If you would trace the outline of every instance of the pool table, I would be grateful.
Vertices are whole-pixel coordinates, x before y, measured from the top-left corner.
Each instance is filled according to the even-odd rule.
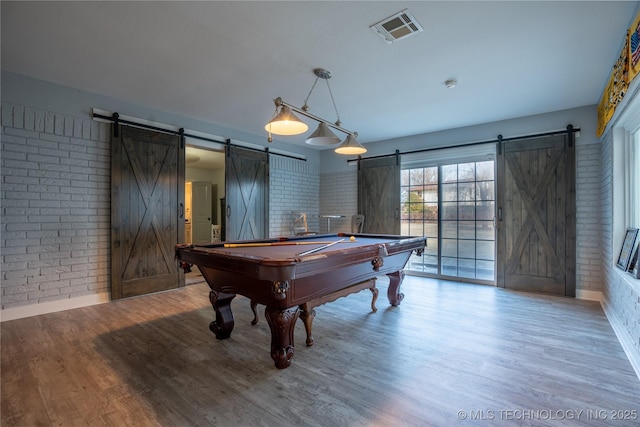
[[[175,249],[175,256],[186,273],[192,265],[197,265],[211,290],[209,295],[216,317],[209,327],[218,340],[228,338],[234,326],[234,320],[230,305],[237,293],[250,299],[252,303],[265,305],[265,315],[271,331],[271,355],[276,367],[282,369],[288,367],[294,354],[293,327],[299,315],[299,307],[307,302],[332,294],[386,274],[390,280],[387,295],[391,305],[398,306],[404,297],[399,289],[404,276],[403,269],[412,253],[421,255],[426,244],[426,237],[339,233],[333,234],[289,237],[274,239],[227,242],[203,245],[178,244]]]

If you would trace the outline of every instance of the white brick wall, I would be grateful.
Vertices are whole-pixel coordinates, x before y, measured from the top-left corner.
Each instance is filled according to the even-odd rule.
[[[270,207],[269,218],[270,222],[269,231],[270,237],[286,236],[291,234],[290,212],[295,211],[302,211],[307,213],[309,230],[318,230],[319,196],[320,189],[319,182],[319,164],[306,161],[302,161],[274,155],[270,157],[270,178],[269,201]]]
[[[613,242],[613,149],[610,131],[601,142],[601,150],[602,165],[601,174],[601,220],[602,228],[601,251],[601,258],[604,274],[603,305],[608,318],[615,330],[621,343],[625,349],[640,376],[640,290],[629,283],[620,271],[613,266],[611,261],[614,257],[612,242]]]
[[[576,193],[577,219],[576,217],[577,285],[578,293],[582,292],[583,298],[585,292],[598,293],[602,291],[603,278],[602,274],[600,200],[601,182],[600,174],[601,166],[601,159],[600,144],[591,144],[576,146],[576,172],[577,176]],[[354,166],[353,171],[340,173],[322,174],[320,179],[321,213],[339,213],[350,215],[357,213],[357,171]],[[337,228],[332,221],[332,231],[350,232],[350,221],[345,221],[341,224],[336,222]],[[322,223],[321,228],[326,228],[326,223]]]
[[[588,145],[577,145],[576,150],[576,271],[577,290],[601,292],[603,282],[601,248],[601,222],[600,193],[601,179],[600,175],[601,167],[601,159],[600,144],[592,144]]]
[[[5,103],[1,107],[2,142],[1,221],[1,242],[2,269],[0,302],[3,309],[23,307],[78,297],[107,294],[110,289],[110,126],[104,123]],[[273,155],[270,159],[270,236],[288,235],[290,230],[290,211],[295,210],[307,211],[310,229],[319,230],[319,164]]]
[[[1,219],[2,247],[1,305],[3,309],[108,292],[109,284],[110,222],[110,160],[109,125],[85,119],[3,103],[1,107],[2,143]]]
[[[323,215],[346,215],[345,219],[331,219],[331,232],[342,232],[349,233],[351,230],[351,215],[357,214],[357,170],[354,166],[352,171],[346,172],[323,174],[320,175],[320,213]],[[327,221],[323,220],[320,224],[320,232],[324,233],[327,232]]]

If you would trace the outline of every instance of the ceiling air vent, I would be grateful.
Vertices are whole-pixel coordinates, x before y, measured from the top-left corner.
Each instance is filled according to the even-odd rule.
[[[370,29],[384,40],[388,45],[400,39],[405,38],[413,34],[424,31],[422,27],[411,14],[407,9],[406,9],[370,26]]]

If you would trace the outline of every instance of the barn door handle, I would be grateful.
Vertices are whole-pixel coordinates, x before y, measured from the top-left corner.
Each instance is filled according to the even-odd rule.
[[[185,204],[181,203],[179,205],[180,208],[179,213],[179,218],[184,218],[184,205]]]
[[[227,209],[227,217],[230,217],[230,207],[228,204]]]
[[[498,210],[498,220],[501,221],[502,221],[502,210],[501,206]]]
[[[400,209],[396,208],[395,213],[395,218],[396,220],[399,219],[399,210]]]

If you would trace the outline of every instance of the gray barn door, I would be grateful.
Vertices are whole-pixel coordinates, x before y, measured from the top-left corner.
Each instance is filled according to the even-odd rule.
[[[358,213],[365,215],[364,233],[383,234],[400,234],[400,157],[397,155],[375,159],[362,159],[358,161]]]
[[[498,228],[497,285],[510,289],[558,295],[575,296],[576,255],[575,250],[575,150],[572,133],[504,143],[498,155]]]
[[[222,212],[226,217],[226,240],[241,240],[262,239],[268,237],[268,204],[269,172],[268,153],[228,145],[225,169],[225,184],[226,212]]]
[[[184,147],[178,136],[123,126],[119,130],[119,136],[112,137],[112,197],[111,201],[112,241],[112,299],[134,296],[175,288],[184,285],[184,276],[179,273],[178,265],[174,257],[174,246],[184,238]]]

